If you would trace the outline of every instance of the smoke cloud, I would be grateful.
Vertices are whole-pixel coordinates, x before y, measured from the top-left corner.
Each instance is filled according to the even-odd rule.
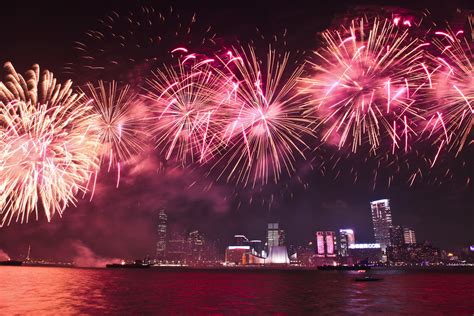
[[[0,261],[3,261],[10,260],[10,258],[6,252],[1,249],[0,250]]]
[[[99,256],[96,254],[88,247],[81,241],[76,241],[72,243],[72,247],[76,253],[76,255],[73,260],[75,265],[81,267],[104,267],[108,263],[117,263],[121,262],[121,259],[115,258],[108,258]]]

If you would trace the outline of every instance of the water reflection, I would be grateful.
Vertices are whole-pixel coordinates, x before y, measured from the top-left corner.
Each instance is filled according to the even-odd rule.
[[[0,306],[1,314],[27,313],[32,314],[101,314],[105,313],[122,314],[193,314],[198,313],[213,314],[217,313],[236,314],[277,313],[287,314],[316,313],[339,314],[405,313],[409,314],[432,313],[469,314],[474,311],[474,304],[472,298],[474,279],[473,273],[425,273],[409,272],[401,273],[381,272],[384,281],[365,283],[353,282],[354,274],[339,272],[299,272],[295,271],[279,272],[208,272],[204,271],[184,272],[172,272],[154,271],[25,267],[0,267]]]

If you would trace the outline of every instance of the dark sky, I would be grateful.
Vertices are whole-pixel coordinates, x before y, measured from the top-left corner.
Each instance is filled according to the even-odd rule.
[[[302,162],[298,173],[307,185],[306,189],[294,179],[286,179],[277,187],[264,188],[264,204],[260,195],[248,189],[238,192],[237,198],[229,185],[216,183],[210,190],[203,190],[212,179],[204,177],[202,170],[164,167],[153,152],[137,166],[124,169],[124,178],[118,190],[114,186],[115,175],[102,174],[96,196],[91,203],[80,199],[78,208],[68,208],[62,218],[56,217],[49,224],[43,218],[23,225],[15,223],[8,227],[0,228],[0,248],[14,257],[23,255],[30,243],[36,256],[70,259],[76,256],[78,245],[84,245],[100,256],[133,258],[153,254],[157,209],[166,208],[170,218],[170,224],[177,230],[201,229],[209,238],[220,239],[225,244],[234,234],[243,233],[253,238],[264,238],[266,221],[271,218],[279,220],[286,230],[289,243],[298,243],[312,239],[316,230],[335,230],[341,228],[354,228],[358,242],[373,242],[373,236],[370,218],[369,200],[391,198],[393,222],[414,227],[418,240],[431,240],[436,245],[449,248],[473,244],[474,219],[472,187],[449,181],[437,186],[420,183],[411,188],[402,181],[391,186],[381,185],[374,190],[364,179],[354,184],[351,177],[347,175],[335,180],[330,176],[323,177]],[[72,42],[81,38],[87,29],[111,10],[123,10],[134,7],[135,1],[94,1],[87,0],[69,2],[11,1],[3,4],[0,13],[1,38],[0,63],[11,60],[21,73],[34,63],[51,70],[64,80],[62,68],[72,55]],[[210,25],[222,38],[246,41],[254,34],[257,26],[266,37],[288,28],[288,46],[293,49],[311,50],[317,33],[330,25],[334,16],[343,14],[358,4],[378,4],[374,1],[368,2],[315,1],[279,3],[272,1],[224,1],[217,2],[197,1],[192,5],[184,2],[173,3],[175,10],[185,13],[197,12],[198,22]],[[450,19],[455,16],[457,7],[468,8],[469,1],[405,1],[385,4],[418,10],[429,8],[435,19]],[[462,158],[472,167],[472,147]],[[156,4],[157,9],[170,7],[168,2],[147,1]],[[471,168],[464,168],[457,172],[473,174]],[[278,194],[286,184],[290,187],[285,194]],[[273,192],[274,197],[271,209],[268,202]],[[447,160],[446,164],[458,164]],[[256,196],[250,204],[250,196]]]

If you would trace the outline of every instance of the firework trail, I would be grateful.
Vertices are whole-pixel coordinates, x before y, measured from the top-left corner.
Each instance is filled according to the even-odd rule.
[[[196,15],[181,15],[170,7],[168,10],[158,11],[152,6],[142,5],[125,12],[119,12],[113,11],[100,20],[95,27],[87,31],[81,40],[74,42],[74,60],[64,66],[64,72],[69,75],[85,74],[88,80],[94,80],[101,79],[109,81],[116,80],[126,80],[131,84],[142,84],[141,80],[148,75],[148,73],[169,60],[170,52],[177,47],[195,48],[200,47],[207,47],[212,45],[214,36],[211,32],[210,27],[205,27],[197,23]]]
[[[435,32],[433,43],[437,51],[430,56],[434,69],[431,74],[431,84],[430,89],[425,90],[427,102],[429,107],[429,119],[425,125],[424,131],[435,137],[439,148],[438,154],[442,149],[453,149],[457,156],[465,145],[472,143],[472,128],[474,124],[474,56],[469,43],[462,31],[455,32],[450,29],[445,32],[441,31]]]
[[[303,152],[307,147],[303,139],[311,133],[307,126],[311,123],[302,116],[302,108],[306,103],[305,97],[295,90],[303,69],[300,65],[293,70],[289,66],[289,52],[279,56],[275,50],[269,49],[266,60],[260,60],[252,47],[247,48],[242,47],[229,52],[226,59],[221,59],[221,63],[225,66],[226,71],[231,74],[231,81],[228,85],[228,95],[221,110],[225,116],[225,126],[221,133],[221,140],[223,147],[219,158],[212,169],[220,170],[219,178],[225,177],[227,181],[233,179],[238,183],[255,186],[257,182],[265,185],[271,178],[276,184],[282,172],[289,174],[294,172],[294,162],[297,156],[305,157]]]
[[[120,174],[121,166],[125,163],[133,156],[138,154],[142,151],[147,135],[145,131],[144,112],[144,107],[142,106],[137,93],[132,92],[129,85],[120,86],[115,82],[105,83],[100,80],[96,86],[89,82],[84,92],[88,99],[92,101],[93,108],[93,112],[97,114],[97,120],[91,123],[91,129],[97,134],[102,145],[100,151],[101,165],[106,165],[109,172],[113,166],[117,171],[117,187],[120,180]]]
[[[390,20],[381,20],[376,18],[370,23],[364,19],[353,20],[349,28],[338,31],[327,30],[323,34],[323,46],[315,52],[316,60],[310,63],[314,71],[314,76],[302,80],[305,84],[304,90],[312,95],[312,102],[307,114],[316,116],[318,126],[324,130],[322,140],[341,148],[351,143],[351,151],[356,152],[358,148],[368,143],[370,152],[375,152],[388,137],[393,151],[400,147],[408,151],[410,139],[416,135],[415,130],[416,121],[423,119],[414,98],[418,91],[427,81],[426,67],[423,62],[423,47],[427,45],[416,39],[412,39],[407,28],[401,29]]]
[[[151,109],[154,115],[153,131],[156,136],[156,145],[159,150],[164,153],[166,160],[173,158],[179,161],[184,165],[195,161],[204,162],[214,155],[217,144],[217,135],[223,120],[223,115],[220,107],[227,95],[225,77],[211,66],[213,59],[196,60],[196,54],[188,54],[181,59],[176,67],[165,66],[160,70],[155,71],[152,77],[146,80],[148,84],[146,97],[152,102]]]
[[[63,84],[58,83],[52,72],[45,70],[40,76],[40,69],[38,65],[33,65],[32,69],[27,71],[24,78],[21,74],[18,74],[11,63],[7,62],[4,66],[6,74],[4,82],[0,82],[0,102],[6,104],[13,101],[21,101],[33,104],[33,105],[42,104],[52,107],[60,104],[64,106],[69,106],[77,101],[78,95],[73,93],[72,89],[72,81],[68,80]]]

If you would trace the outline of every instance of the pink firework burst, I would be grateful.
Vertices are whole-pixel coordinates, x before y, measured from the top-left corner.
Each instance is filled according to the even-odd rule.
[[[449,29],[445,31],[437,31],[433,40],[434,45],[437,51],[430,55],[434,69],[431,76],[431,89],[427,90],[427,98],[429,109],[429,119],[425,125],[424,131],[434,136],[439,147],[438,154],[443,148],[454,150],[458,154],[466,144],[472,143],[472,130],[474,123],[474,56],[471,45],[461,31],[454,31]]]
[[[225,124],[221,134],[222,149],[221,155],[213,167],[221,170],[219,177],[225,176],[228,182],[233,179],[245,186],[249,184],[265,184],[271,179],[276,183],[279,179],[282,172],[292,174],[294,170],[294,162],[297,156],[305,157],[303,151],[307,148],[305,137],[312,133],[307,129],[310,122],[302,116],[302,109],[306,101],[305,97],[297,91],[296,87],[303,70],[302,66],[296,66],[293,70],[289,65],[289,52],[279,56],[276,51],[270,48],[265,59],[260,59],[253,48],[237,48],[227,54],[227,58],[220,60],[224,70],[231,79],[227,84],[228,96],[221,108],[225,116]]]
[[[227,94],[225,77],[211,66],[213,59],[206,59],[198,61],[195,54],[188,54],[174,67],[165,66],[153,73],[152,78],[146,80],[148,84],[146,96],[152,102],[151,109],[154,115],[153,131],[156,136],[156,147],[164,153],[166,159],[176,159],[184,165],[197,161],[204,162],[214,155],[218,139],[217,134],[220,130],[219,126],[222,122],[222,113],[220,107]]]
[[[353,152],[368,143],[370,152],[374,152],[385,143],[390,143],[393,151],[398,148],[404,148],[406,152],[409,147],[409,141],[415,134],[415,122],[423,117],[416,105],[414,97],[420,88],[427,84],[427,76],[426,67],[423,61],[424,49],[427,44],[410,36],[410,29],[400,28],[390,20],[374,18],[373,20],[359,19],[353,20],[348,28],[340,30],[327,30],[322,35],[323,46],[315,52],[315,59],[309,63],[312,67],[313,73],[311,77],[303,79],[305,85],[304,90],[313,96],[307,113],[315,116],[319,128],[323,129],[322,140],[342,148],[349,144]]]

